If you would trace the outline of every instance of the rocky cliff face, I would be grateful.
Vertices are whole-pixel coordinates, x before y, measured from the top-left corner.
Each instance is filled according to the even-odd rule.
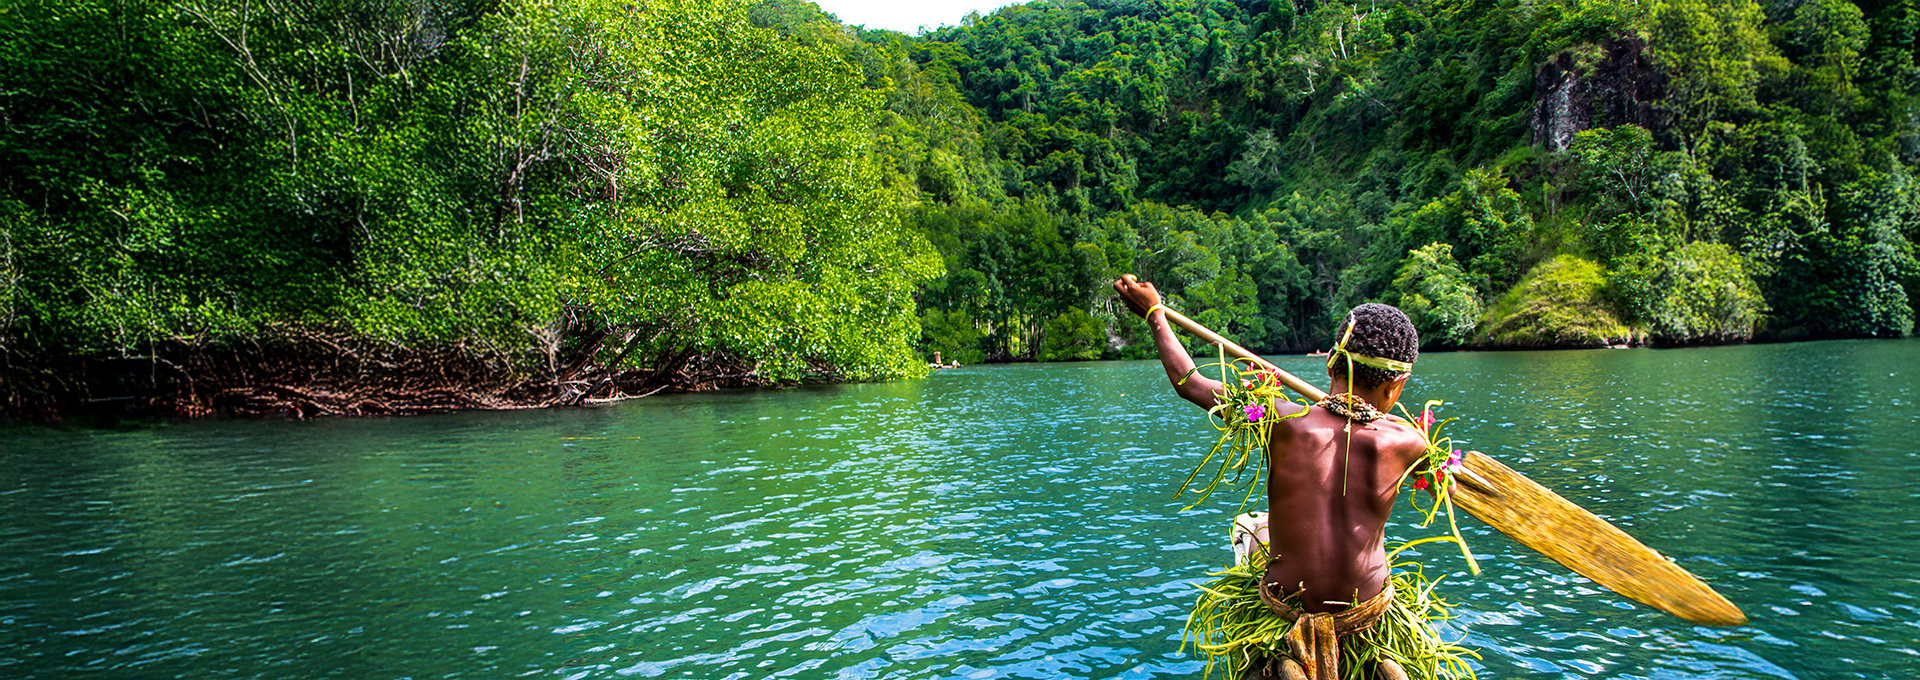
[[[1577,132],[1591,128],[1633,124],[1652,130],[1659,138],[1670,125],[1670,113],[1658,105],[1666,93],[1666,78],[1646,55],[1646,42],[1636,37],[1621,37],[1602,44],[1605,57],[1583,70],[1570,52],[1563,52],[1540,69],[1535,78],[1534,109],[1531,124],[1533,143],[1542,144],[1554,152],[1565,150]]]

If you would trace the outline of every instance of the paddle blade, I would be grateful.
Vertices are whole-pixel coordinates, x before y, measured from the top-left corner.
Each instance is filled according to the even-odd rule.
[[[1711,625],[1739,625],[1748,622],[1743,612],[1701,580],[1615,526],[1486,455],[1473,450],[1464,459],[1467,469],[1490,484],[1491,489],[1465,475],[1458,476],[1453,497],[1455,504],[1515,540],[1603,586],[1629,598],[1693,622]]]

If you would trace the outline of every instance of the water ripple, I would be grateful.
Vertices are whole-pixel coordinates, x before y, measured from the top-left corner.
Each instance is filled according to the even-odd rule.
[[[1222,561],[1230,499],[1183,511],[1171,488],[1209,444],[1205,420],[1169,394],[1152,363],[984,367],[943,372],[929,381],[660,398],[610,409],[308,423],[196,423],[111,432],[7,431],[0,470],[0,676],[30,678],[71,676],[316,677],[1037,678],[1193,678],[1202,664],[1178,648],[1194,585]],[[1920,402],[1916,386],[1886,380],[1920,361],[1920,343],[1908,341],[1650,351],[1433,355],[1424,359],[1414,395],[1455,395],[1456,434],[1627,528],[1709,580],[1754,617],[1749,627],[1705,629],[1628,603],[1470,520],[1462,527],[1486,573],[1469,579],[1448,549],[1422,554],[1460,618],[1444,627],[1482,652],[1481,677],[1646,678],[1890,677],[1920,661],[1920,570],[1914,551],[1920,467],[1915,421],[1872,404]],[[1400,539],[1434,533],[1396,523],[1389,532]],[[1297,357],[1283,364],[1305,375],[1315,365]]]

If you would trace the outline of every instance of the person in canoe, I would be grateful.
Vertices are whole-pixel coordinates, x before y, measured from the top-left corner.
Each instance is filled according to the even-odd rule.
[[[1311,406],[1280,399],[1245,406],[1244,421],[1268,420],[1263,429],[1269,524],[1261,545],[1204,587],[1187,629],[1208,657],[1208,674],[1223,661],[1233,677],[1296,679],[1471,677],[1465,658],[1473,652],[1442,639],[1427,622],[1446,616],[1444,607],[1413,563],[1393,564],[1385,545],[1385,524],[1403,480],[1429,453],[1428,440],[1413,423],[1386,413],[1398,401],[1418,354],[1418,336],[1407,315],[1389,305],[1367,304],[1354,308],[1340,327],[1329,363],[1329,398]],[[1125,304],[1149,323],[1161,363],[1180,398],[1217,414],[1236,386],[1203,376],[1160,310],[1160,297],[1152,284],[1127,275],[1113,284]]]

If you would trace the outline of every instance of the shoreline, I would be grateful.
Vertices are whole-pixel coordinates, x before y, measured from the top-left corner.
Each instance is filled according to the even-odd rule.
[[[100,423],[150,419],[197,419],[211,417],[304,419],[343,417],[393,417],[471,411],[507,411],[608,405],[658,394],[775,386],[742,361],[725,355],[682,353],[652,369],[611,370],[582,359],[546,375],[527,375],[457,348],[413,348],[362,346],[303,338],[242,348],[164,347],[141,356],[52,359],[24,363],[19,356],[0,356],[0,422],[59,423],[71,420]]]
[[[164,358],[130,357],[75,360],[64,375],[8,362],[0,367],[0,423],[113,425],[124,421],[219,418],[303,420],[318,418],[398,417],[477,411],[507,411],[608,406],[651,396],[733,389],[768,389],[788,386],[764,382],[732,360],[712,356],[665,375],[652,372],[591,370],[563,379],[503,376],[471,360],[424,353],[347,366],[336,356],[327,361],[293,361],[284,354],[202,353],[182,363]],[[1912,340],[1908,338],[1757,338],[1752,341],[1679,345],[1637,344],[1626,348],[1589,346],[1475,347],[1427,350],[1422,353],[1557,351],[1629,349],[1661,350],[1842,341]],[[1152,360],[1147,357],[1040,362],[1035,360],[983,361],[969,366]],[[1299,351],[1263,353],[1273,358],[1320,358]]]
[[[1902,337],[1816,337],[1794,338],[1757,338],[1743,341],[1676,344],[1637,343],[1629,345],[1604,345],[1476,346],[1421,350],[1421,354],[1526,352],[1531,351],[1555,351],[1670,350],[1769,345],[1859,341],[1868,342],[1910,340],[1920,339],[1920,334]],[[987,360],[967,365],[972,366],[1054,363],[1063,364],[1111,361],[1152,361],[1154,356],[1131,358],[1120,357],[1042,362],[1034,359],[1000,360]],[[1269,358],[1325,358],[1327,354],[1311,354],[1303,350],[1274,351],[1252,350],[1257,354]]]

